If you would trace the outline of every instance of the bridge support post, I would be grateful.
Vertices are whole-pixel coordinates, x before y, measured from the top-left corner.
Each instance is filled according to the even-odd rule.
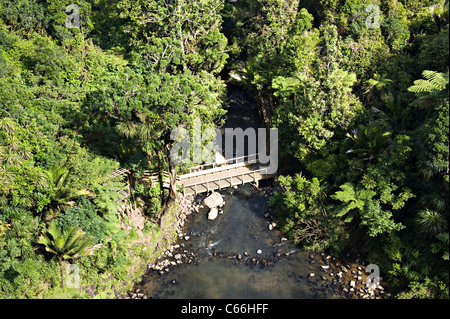
[[[256,177],[256,170],[255,172],[254,170],[253,175],[254,182],[257,188],[259,187],[259,182],[257,178]]]

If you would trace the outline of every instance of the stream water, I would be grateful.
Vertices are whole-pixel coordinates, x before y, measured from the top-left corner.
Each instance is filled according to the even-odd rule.
[[[255,298],[300,298],[304,299],[315,298],[347,298],[335,284],[324,283],[320,266],[324,264],[323,258],[318,255],[313,256],[284,238],[281,232],[276,228],[269,230],[269,224],[273,221],[267,216],[268,204],[268,195],[271,191],[269,181],[261,181],[259,190],[250,184],[240,186],[236,189],[230,188],[219,191],[226,199],[222,214],[212,221],[207,219],[207,209],[203,208],[198,212],[188,216],[184,229],[185,234],[189,236],[189,240],[182,239],[179,243],[185,251],[193,253],[196,257],[192,262],[179,264],[162,275],[157,271],[149,271],[139,286],[140,290],[148,297],[160,299],[173,298]],[[230,88],[228,97],[229,109],[224,127],[263,127],[259,121],[257,104],[247,92],[238,88]],[[309,276],[312,272],[316,276]]]

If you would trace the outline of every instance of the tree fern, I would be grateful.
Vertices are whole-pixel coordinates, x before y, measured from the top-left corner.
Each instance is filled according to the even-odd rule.
[[[61,287],[64,288],[63,263],[64,260],[74,259],[91,254],[94,250],[99,248],[100,246],[89,247],[91,242],[91,238],[85,235],[83,231],[74,227],[71,228],[67,231],[63,231],[58,227],[56,221],[51,222],[49,227],[44,234],[39,237],[37,243],[44,245],[46,251],[51,253],[59,260],[61,275]]]
[[[349,213],[343,222],[351,222],[355,216],[357,211],[364,211],[364,208],[368,200],[369,200],[376,194],[373,190],[360,189],[356,189],[352,183],[348,182],[340,186],[341,191],[338,191],[334,194],[330,196],[333,199],[343,202],[343,204],[336,209],[336,216],[341,217]]]
[[[376,124],[370,124],[366,126],[361,124],[355,129],[351,133],[347,133],[346,136],[351,140],[352,140],[355,147],[352,149],[347,150],[346,154],[353,153],[361,157],[365,160],[369,160],[369,162],[376,157],[380,155],[385,154],[392,142],[391,137],[391,132],[381,130]]]
[[[421,79],[414,81],[414,85],[408,88],[408,91],[415,93],[430,92],[437,90],[439,91],[445,89],[448,84],[449,79],[448,78],[448,73],[445,74],[433,71],[425,70],[422,75],[424,76],[425,80]]]
[[[412,105],[424,106],[426,107],[434,104],[439,101],[441,101],[446,98],[448,98],[449,82],[449,77],[448,73],[441,73],[433,71],[425,70],[422,74],[425,79],[414,80],[414,85],[409,87],[408,91],[415,93],[418,98]]]
[[[96,195],[94,199],[94,202],[99,209],[104,213],[112,213],[116,211],[119,205],[118,201],[123,197],[119,192],[120,190],[124,189],[125,185],[123,182],[111,180],[97,187],[94,190]]]

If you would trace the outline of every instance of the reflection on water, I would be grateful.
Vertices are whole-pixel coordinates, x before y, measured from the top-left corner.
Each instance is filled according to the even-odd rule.
[[[309,254],[288,241],[282,240],[282,234],[276,229],[270,231],[268,227],[270,220],[264,216],[267,210],[267,199],[263,193],[253,189],[253,185],[243,185],[237,190],[225,190],[221,192],[225,197],[224,213],[213,221],[207,220],[207,210],[203,209],[189,216],[189,221],[184,230],[192,238],[185,243],[184,249],[197,253],[198,260],[189,264],[182,264],[172,268],[162,276],[157,272],[151,272],[140,289],[148,296],[154,298],[292,298],[341,298],[338,289],[323,288],[320,283],[320,265],[310,263]],[[316,273],[318,278],[307,278],[311,272]],[[254,264],[255,259],[259,264]]]
[[[277,229],[269,230],[270,220],[264,216],[268,209],[267,197],[248,183],[236,189],[226,189],[219,192],[225,196],[224,212],[213,221],[207,220],[207,210],[203,209],[189,216],[184,230],[190,237],[189,241],[182,240],[183,249],[196,254],[197,259],[189,264],[183,263],[171,268],[169,272],[150,271],[140,288],[149,298],[327,298],[344,298],[337,287],[323,287],[322,275],[319,263],[312,263],[308,253],[286,240],[282,240],[283,236]],[[238,88],[231,88],[229,92],[229,109],[224,127],[240,127],[244,129],[248,127],[263,127],[258,121],[258,110],[255,102],[248,93]],[[318,274],[312,278],[308,275],[312,273]]]

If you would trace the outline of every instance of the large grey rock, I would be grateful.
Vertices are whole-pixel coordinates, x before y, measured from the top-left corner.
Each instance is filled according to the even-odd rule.
[[[207,206],[209,208],[218,207],[223,204],[224,201],[221,195],[222,194],[216,193],[218,192],[214,192],[211,194],[203,200],[203,204]]]

